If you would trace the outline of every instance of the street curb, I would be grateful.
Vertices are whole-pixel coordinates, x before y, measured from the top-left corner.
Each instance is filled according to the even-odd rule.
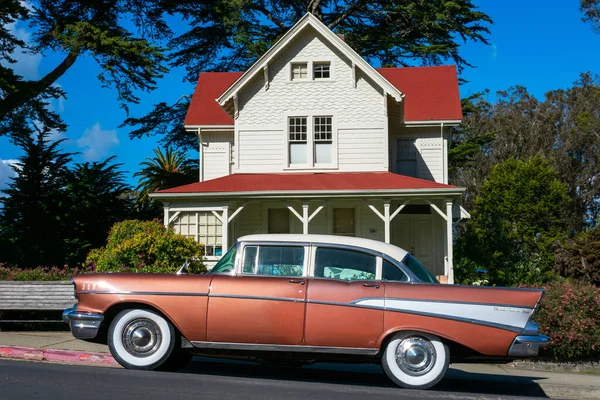
[[[59,362],[73,364],[100,365],[107,366],[117,366],[119,365],[109,353],[102,353],[75,351],[65,350],[47,349],[13,346],[2,346],[0,349],[0,358],[21,359],[25,360]]]

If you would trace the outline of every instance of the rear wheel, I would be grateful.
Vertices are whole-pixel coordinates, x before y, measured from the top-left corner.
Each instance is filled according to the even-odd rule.
[[[385,372],[391,380],[401,387],[412,389],[428,389],[437,384],[445,375],[448,369],[450,356],[448,347],[435,335],[417,332],[398,332],[391,340],[386,347],[382,359],[382,365]]]
[[[158,314],[149,310],[137,309],[130,309],[120,312],[111,323],[108,335],[108,341],[110,352],[118,363],[127,369],[153,370],[158,369],[162,366],[169,366],[168,360],[180,353],[181,349],[176,349],[177,333],[172,325],[164,318]]]

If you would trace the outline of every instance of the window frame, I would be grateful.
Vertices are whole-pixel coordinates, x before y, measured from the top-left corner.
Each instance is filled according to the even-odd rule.
[[[314,61],[310,64],[312,64],[312,80],[317,81],[328,81],[332,79],[332,62],[328,60],[324,60],[320,61]],[[317,78],[316,75],[316,66],[318,65],[327,65],[328,67],[328,72],[329,76],[327,77],[323,77]],[[319,72],[323,73],[323,70]]]
[[[335,81],[335,61],[333,57],[318,57],[307,56],[293,59],[288,62],[286,67],[287,71],[287,77],[286,82],[294,84],[298,83],[333,82]],[[315,64],[329,64],[329,78],[315,78]],[[293,77],[293,72],[294,66],[305,64],[307,65],[307,77],[295,79]]]
[[[300,61],[294,61],[290,62],[289,73],[289,81],[292,82],[306,82],[311,80],[311,77],[310,72],[313,64],[307,61],[302,61],[298,60]],[[306,76],[305,78],[299,77],[301,78],[294,78],[294,67],[299,65],[300,69],[300,75],[302,74],[301,70],[303,65],[307,66],[306,67]]]
[[[310,113],[293,111],[284,114],[284,138],[285,156],[283,160],[283,170],[336,170],[339,168],[338,163],[338,137],[336,118],[335,113],[328,110],[322,110],[322,112],[316,113]],[[294,142],[290,141],[290,118],[306,118],[307,122],[307,162],[304,164],[292,164],[290,159],[291,153],[290,144]],[[315,118],[331,118],[331,127],[332,133],[331,146],[332,152],[331,159],[332,163],[316,163],[315,156]]]
[[[401,173],[398,163],[402,161],[414,161],[415,169],[415,175],[404,175],[413,177],[418,178],[419,174],[419,157],[420,151],[419,149],[418,138],[414,137],[397,137],[394,150],[394,166],[395,172],[399,174]],[[414,159],[411,158],[401,159],[400,158],[399,146],[400,142],[412,142],[414,149]]]

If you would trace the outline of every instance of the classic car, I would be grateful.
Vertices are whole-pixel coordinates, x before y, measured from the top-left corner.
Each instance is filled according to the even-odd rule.
[[[340,362],[364,362],[381,363],[386,374],[398,385],[407,388],[430,388],[442,379],[452,360],[494,360],[537,355],[539,348],[546,345],[548,338],[538,333],[538,327],[531,319],[543,296],[543,290],[449,285],[442,285],[407,251],[389,244],[360,238],[320,235],[267,235],[243,236],[227,252],[209,273],[203,274],[86,274],[73,277],[78,304],[62,314],[76,338],[107,342],[112,355],[124,368],[150,370],[172,370],[180,368],[190,360],[192,354],[220,357],[236,357],[276,364],[299,364],[325,360]]]

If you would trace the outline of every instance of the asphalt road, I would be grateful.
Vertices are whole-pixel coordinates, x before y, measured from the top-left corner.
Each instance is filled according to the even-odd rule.
[[[183,372],[173,373],[134,371],[115,368],[78,366],[37,362],[0,360],[0,399],[66,399],[107,399],[111,400],[128,399],[210,399],[219,400],[230,399],[291,400],[298,399],[321,400],[342,399],[347,400],[376,398],[381,399],[488,399],[544,396],[543,392],[535,383],[512,384],[493,379],[479,380],[475,377],[461,374],[457,371],[449,371],[449,375],[434,390],[420,391],[405,390],[393,386],[376,366],[355,366],[335,365],[335,369],[325,364],[301,368],[269,367],[248,363],[195,359]]]

